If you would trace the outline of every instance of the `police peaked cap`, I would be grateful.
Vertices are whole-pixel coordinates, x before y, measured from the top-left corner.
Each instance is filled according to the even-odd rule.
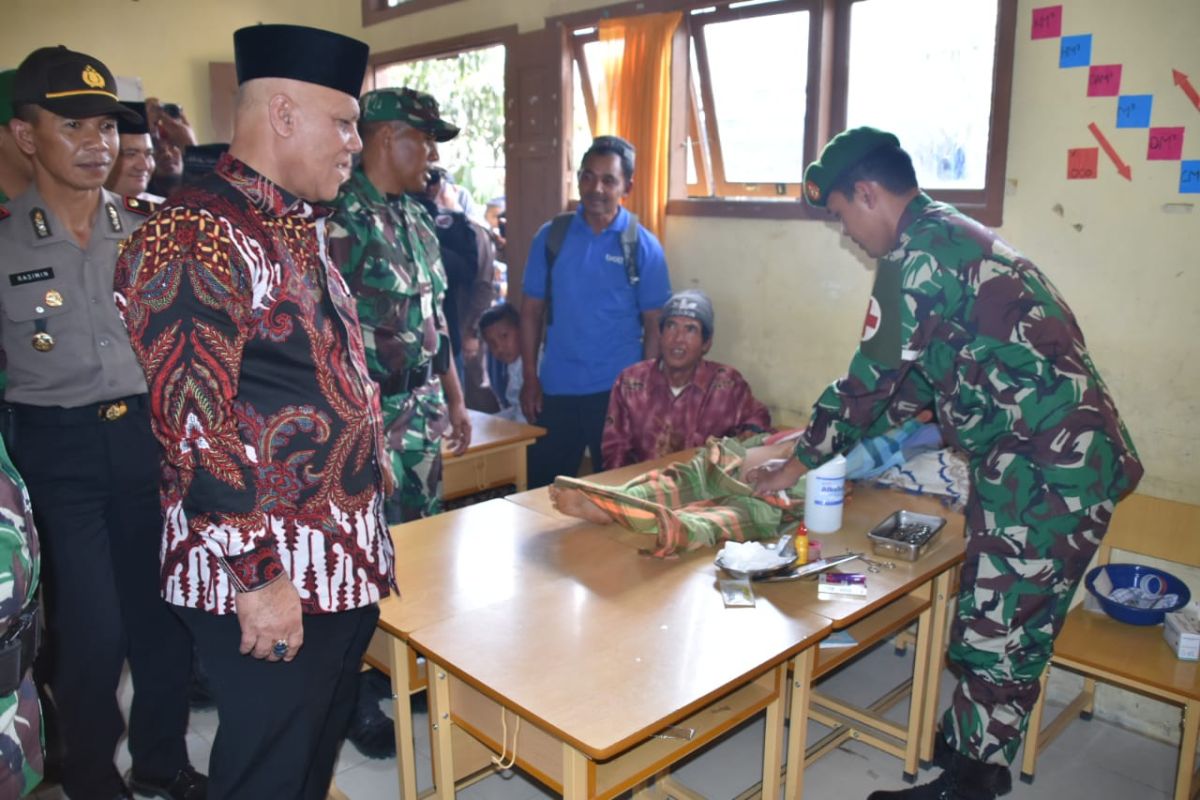
[[[285,78],[319,85],[339,91],[357,99],[365,77],[369,48],[364,42],[333,32],[302,26],[279,24],[262,24],[239,29],[233,33],[236,68],[238,84],[261,78]]]

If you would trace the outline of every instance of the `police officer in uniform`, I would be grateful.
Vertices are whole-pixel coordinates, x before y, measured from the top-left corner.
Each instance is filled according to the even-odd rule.
[[[63,743],[62,786],[73,800],[124,798],[132,791],[163,798],[204,798],[206,779],[189,766],[185,740],[191,648],[189,633],[160,597],[159,549],[162,524],[158,500],[159,449],[149,426],[145,381],[112,298],[113,276],[119,248],[152,209],[142,200],[121,197],[102,189],[118,152],[117,117],[137,117],[116,100],[113,74],[96,58],[58,46],[37,49],[20,64],[14,80],[12,134],[34,166],[34,185],[7,206],[0,228],[0,335],[9,364],[5,400],[13,409],[11,450],[28,486],[42,544],[50,653],[49,678]],[[128,738],[133,764],[127,785],[112,762],[125,725],[115,695],[125,658],[129,659],[134,688]]]

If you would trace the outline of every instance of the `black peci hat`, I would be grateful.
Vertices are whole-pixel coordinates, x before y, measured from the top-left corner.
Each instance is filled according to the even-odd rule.
[[[122,117],[118,117],[118,133],[123,134],[149,134],[148,119],[146,115],[146,104],[141,101],[121,101],[121,104],[138,115],[139,119],[135,121]]]
[[[264,24],[238,29],[233,35],[238,85],[257,78],[286,78],[324,86],[358,98],[366,71],[369,48],[364,42],[333,32],[302,26],[278,24]]]
[[[90,55],[69,50],[64,45],[53,47],[42,47],[30,53],[19,66],[13,79],[12,100],[14,107],[29,104],[37,105],[63,117],[78,119],[109,115],[132,122],[141,118],[138,114],[120,103],[117,98],[115,78],[107,66]]]

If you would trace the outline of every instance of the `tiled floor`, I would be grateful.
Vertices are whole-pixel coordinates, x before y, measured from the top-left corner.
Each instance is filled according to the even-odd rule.
[[[1032,786],[1014,780],[1013,800],[1161,800],[1171,796],[1177,749],[1097,720],[1073,723],[1045,752]],[[763,722],[759,716],[722,741],[697,754],[674,773],[678,781],[711,799],[733,798],[756,783],[760,777]],[[805,797],[861,799],[875,789],[905,788],[900,760],[852,741],[812,764],[805,773]],[[868,702],[880,687],[891,687],[910,666],[909,660],[883,645],[826,681],[822,691],[853,701]],[[394,760],[369,760],[348,744],[340,756],[336,781],[339,788],[353,800],[383,800],[400,796]],[[520,773],[494,774],[457,793],[464,800],[534,800],[554,796]],[[206,765],[216,725],[216,712],[193,712],[188,742],[193,764]],[[419,697],[417,718],[418,786],[431,787],[427,720]],[[56,788],[47,788],[34,796],[50,800],[64,797]],[[948,674],[941,685],[943,707],[952,688]],[[888,716],[900,720],[907,712],[906,704],[895,706]],[[815,723],[809,730],[810,744],[826,731]],[[128,756],[123,747],[117,763],[122,770],[128,766]],[[922,772],[922,782],[937,773]]]

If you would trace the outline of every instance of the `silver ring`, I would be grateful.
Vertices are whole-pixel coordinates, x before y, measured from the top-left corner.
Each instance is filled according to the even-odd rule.
[[[288,649],[288,642],[284,639],[280,639],[275,642],[272,651],[274,655],[281,657],[287,653]]]

